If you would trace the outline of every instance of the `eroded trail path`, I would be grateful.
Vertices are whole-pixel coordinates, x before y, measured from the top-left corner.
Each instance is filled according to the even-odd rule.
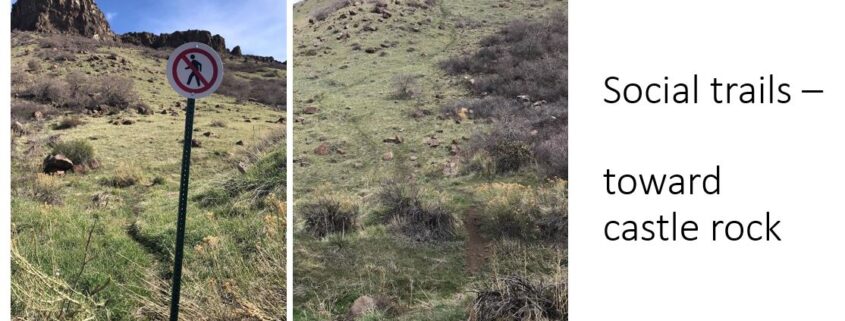
[[[479,229],[479,221],[477,211],[475,207],[473,207],[468,210],[464,223],[464,227],[466,230],[468,236],[465,245],[465,260],[467,273],[473,275],[478,273],[482,268],[489,253],[488,245],[488,241],[481,236]]]

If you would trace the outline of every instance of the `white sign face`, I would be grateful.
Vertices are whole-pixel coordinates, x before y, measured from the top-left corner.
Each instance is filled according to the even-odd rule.
[[[218,53],[208,45],[196,42],[191,42],[182,45],[175,49],[169,58],[166,70],[168,81],[172,88],[181,95],[188,98],[200,98],[205,97],[215,92],[222,82],[223,78],[223,63]]]

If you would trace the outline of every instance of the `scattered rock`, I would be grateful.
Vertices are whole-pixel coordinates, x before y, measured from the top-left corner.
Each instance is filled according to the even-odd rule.
[[[382,159],[385,161],[389,161],[393,160],[394,156],[394,155],[392,151],[388,151],[383,154]]]
[[[385,138],[383,141],[383,142],[388,143],[398,144],[402,144],[404,141],[402,137],[398,135],[395,136],[391,138]]]
[[[44,119],[44,114],[40,111],[35,111],[32,116],[34,120],[39,121],[40,121]]]
[[[202,145],[200,141],[196,139],[192,139],[191,142],[191,146],[195,148],[199,148],[203,147],[200,145]]]
[[[240,140],[236,142],[235,141],[235,145],[242,146],[244,145],[244,142],[241,140]]]
[[[247,167],[244,162],[240,162],[237,164],[237,168],[241,174],[246,174],[247,168]]]
[[[308,106],[304,108],[303,112],[306,114],[315,114],[319,112],[319,108],[315,106],[311,105],[313,106]]]
[[[444,163],[442,171],[443,175],[448,177],[457,176],[459,173],[459,158],[457,157],[452,157],[452,158]]]
[[[328,144],[324,142],[314,149],[314,154],[322,156],[327,155],[329,154],[330,150],[330,148]]]
[[[430,147],[435,148],[439,146],[440,146],[440,144],[439,140],[435,137],[431,136],[433,137],[426,138],[424,141],[424,143]]]
[[[121,122],[122,125],[131,125],[135,123],[135,121],[130,119],[126,119]]]
[[[210,132],[207,132],[203,133],[203,136],[207,137],[211,137],[212,135],[212,133]]]

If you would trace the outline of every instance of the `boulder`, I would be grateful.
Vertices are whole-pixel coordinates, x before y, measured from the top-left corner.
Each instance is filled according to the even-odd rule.
[[[68,158],[62,154],[58,154],[56,155],[50,155],[45,158],[43,162],[43,172],[49,174],[60,172],[65,172],[74,170],[74,163]]]

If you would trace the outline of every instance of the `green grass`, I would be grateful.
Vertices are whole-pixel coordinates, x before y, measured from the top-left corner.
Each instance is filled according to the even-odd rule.
[[[497,241],[487,244],[492,252],[507,252],[507,256],[490,254],[478,274],[467,272],[466,251],[467,235],[459,222],[458,240],[440,243],[413,243],[399,237],[377,219],[382,209],[375,196],[385,180],[412,181],[427,192],[426,200],[441,199],[460,222],[464,220],[466,211],[480,202],[475,190],[490,182],[513,183],[539,188],[544,183],[533,168],[497,175],[465,174],[444,177],[442,166],[452,158],[449,147],[453,139],[466,148],[466,138],[490,125],[482,121],[467,120],[460,123],[437,117],[440,107],[471,95],[463,85],[466,80],[446,75],[438,66],[439,62],[451,57],[473,51],[479,41],[511,21],[525,17],[540,17],[551,9],[565,7],[562,1],[516,1],[512,2],[459,0],[438,2],[438,6],[427,10],[411,10],[391,2],[388,6],[394,16],[379,23],[366,7],[349,20],[338,20],[340,14],[356,7],[346,8],[320,22],[309,24],[310,13],[327,5],[330,0],[305,0],[294,7],[295,84],[294,91],[294,112],[305,121],[294,123],[294,152],[299,163],[295,168],[294,314],[297,320],[328,320],[345,315],[353,301],[361,295],[388,296],[397,307],[381,315],[366,316],[372,320],[465,320],[474,296],[472,290],[499,275],[518,273],[544,279],[558,277],[565,251],[539,243]],[[360,200],[363,229],[346,235],[336,234],[317,240],[304,231],[298,206],[312,202],[325,193],[341,194]],[[395,99],[394,76],[416,75],[420,94],[410,99]],[[396,43],[395,47],[381,49],[385,56],[352,49],[356,43],[362,48],[380,48],[382,43]],[[318,156],[314,151],[322,142],[345,152]],[[369,18],[378,31],[365,33],[352,25],[364,26],[363,18]],[[337,40],[335,31],[345,25],[350,25],[350,39]],[[410,114],[420,108],[435,114],[414,119]],[[441,142],[439,147],[431,148],[423,142],[433,135]],[[383,143],[383,139],[398,136],[405,140],[402,144]],[[317,106],[320,112],[308,115],[302,111],[309,106]],[[381,156],[390,150],[394,159],[386,162]],[[475,22],[476,28],[460,28],[468,21]],[[410,26],[419,26],[419,32],[410,30]]]
[[[130,111],[99,117],[81,116],[84,125],[57,131],[49,125],[56,119],[28,123],[31,133],[13,140],[13,189],[12,216],[15,250],[21,255],[13,261],[13,315],[28,319],[52,318],[74,320],[92,316],[98,319],[127,320],[145,320],[167,314],[174,242],[184,119],[184,99],[170,89],[164,77],[165,59],[145,55],[146,50],[134,47],[99,47],[95,50],[76,54],[76,61],[46,63],[42,70],[29,76],[62,78],[73,70],[91,74],[118,73],[131,78],[141,101],[153,109],[153,115],[140,115]],[[283,130],[276,122],[283,113],[267,106],[220,95],[213,95],[197,102],[194,137],[202,142],[202,147],[193,149],[192,156],[182,299],[184,319],[242,318],[246,315],[262,315],[280,318],[283,314],[284,270],[283,213],[273,205],[284,201],[284,168],[270,166],[285,157],[281,144],[260,147],[265,137]],[[69,174],[61,177],[61,205],[45,205],[34,198],[29,187],[48,148],[44,144],[52,135],[59,135],[61,141],[83,141],[91,144],[102,167],[84,174]],[[257,170],[277,179],[256,205],[243,208],[240,215],[224,215],[231,203],[201,206],[192,197],[216,188],[219,182],[242,177],[235,166],[247,153],[255,159],[263,159],[247,177],[258,177]],[[32,44],[12,47],[13,65],[22,65],[42,49]],[[120,188],[103,183],[123,174],[121,167],[128,167],[138,183]],[[89,300],[97,304],[78,304],[59,299],[61,293],[78,293],[78,302]],[[109,201],[98,205],[91,198],[98,194],[109,194]],[[31,281],[40,272],[50,278],[48,284]],[[132,125],[113,125],[112,119],[134,119]],[[227,127],[212,127],[214,121],[224,121]],[[119,57],[117,61],[105,59],[111,52]],[[178,111],[178,116],[170,116],[170,110]],[[90,231],[91,243],[85,247]],[[201,134],[212,131],[210,138]],[[241,139],[245,146],[235,145]],[[125,67],[118,62],[125,58]],[[88,61],[98,55],[100,60]],[[240,202],[240,196],[230,202]]]

